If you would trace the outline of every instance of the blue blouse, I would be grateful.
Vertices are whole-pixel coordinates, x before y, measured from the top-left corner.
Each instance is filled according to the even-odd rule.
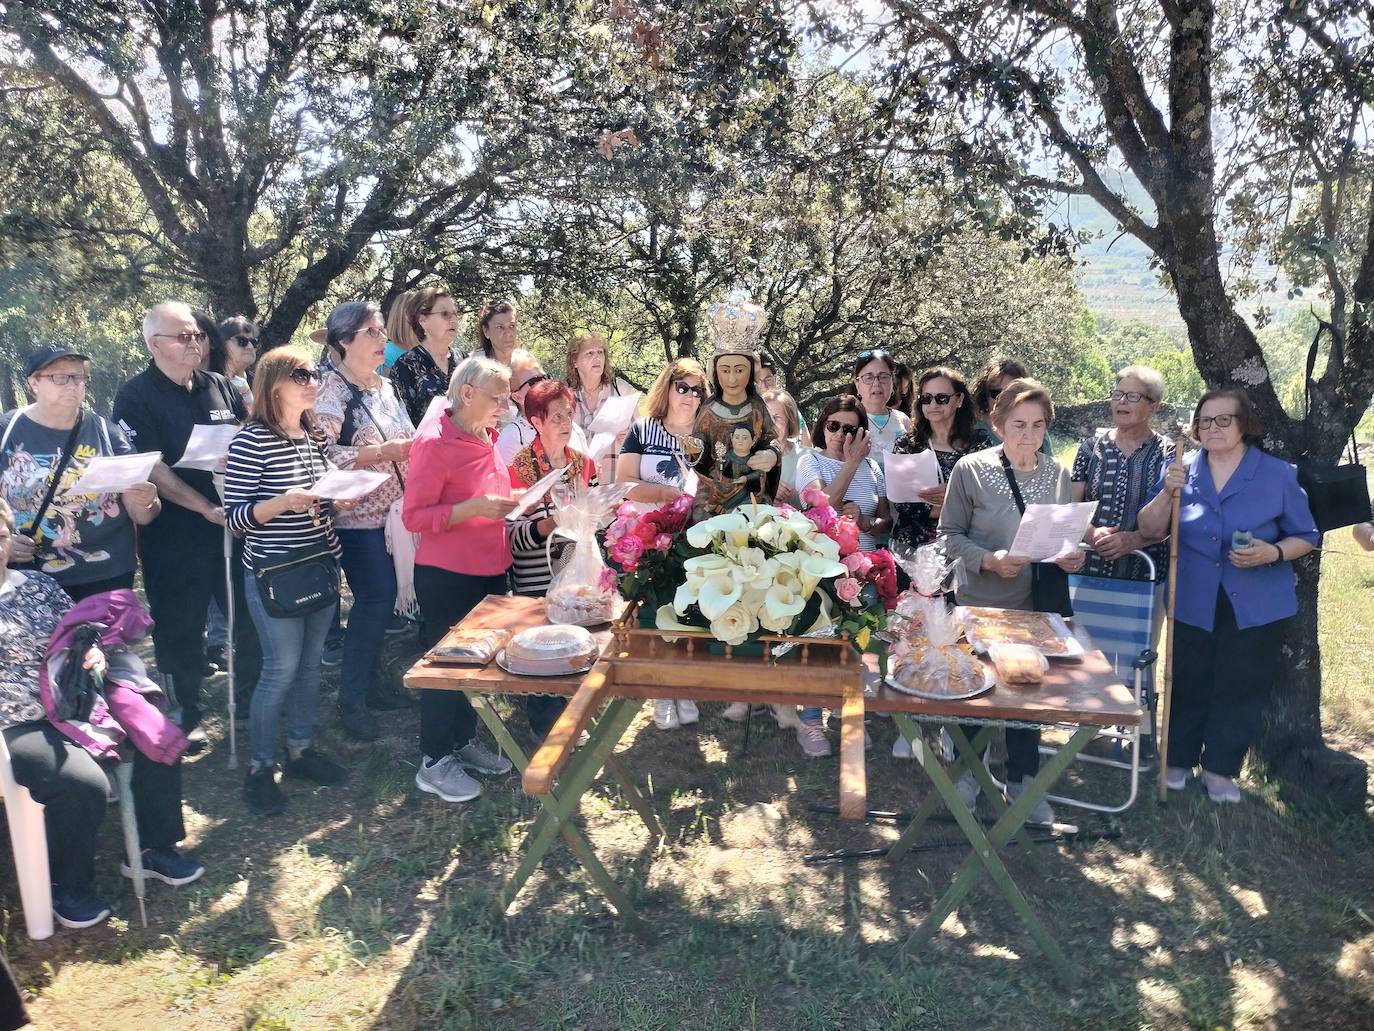
[[[1227,559],[1234,531],[1250,531],[1255,539],[1273,544],[1293,536],[1317,544],[1321,540],[1304,491],[1298,483],[1295,467],[1251,445],[1218,496],[1204,450],[1184,457],[1189,472],[1181,497],[1176,619],[1208,632],[1212,631],[1219,589],[1226,591],[1240,629],[1265,625],[1291,616],[1297,612],[1295,578],[1291,562],[1240,570]],[[1162,492],[1165,468],[1150,493],[1150,499]]]

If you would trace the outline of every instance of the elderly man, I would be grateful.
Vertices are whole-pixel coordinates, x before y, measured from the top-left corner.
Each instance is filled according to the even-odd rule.
[[[174,692],[182,708],[181,725],[191,734],[194,749],[204,748],[199,692],[205,671],[204,639],[208,604],[213,595],[226,608],[223,545],[224,514],[211,472],[188,469],[174,470],[196,425],[236,425],[247,417],[240,396],[223,375],[199,369],[209,343],[188,305],[174,301],[156,305],[143,320],[143,335],[152,359],[147,368],[120,387],[111,413],[139,451],[160,451],[163,457],[151,476],[163,500],[162,512],[139,533],[139,549],[151,612],[155,620],[154,639],[158,669],[173,678]]]

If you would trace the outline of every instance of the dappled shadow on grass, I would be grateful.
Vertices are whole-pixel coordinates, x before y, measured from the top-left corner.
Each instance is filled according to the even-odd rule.
[[[210,869],[204,881],[179,890],[150,884],[150,928],[100,928],[29,944],[11,907],[10,956],[27,984],[45,985],[69,964],[101,966],[100,976],[61,981],[67,999],[46,1002],[48,1021],[108,998],[148,996],[143,1027],[226,1026],[260,1019],[265,1026],[520,1028],[769,1028],[1259,1026],[1318,1011],[1331,1026],[1360,1026],[1374,1000],[1374,972],[1358,956],[1374,939],[1363,919],[1374,877],[1374,835],[1367,821],[1291,812],[1268,790],[1224,811],[1192,791],[1161,809],[1147,796],[1120,823],[1122,838],[1072,848],[1038,846],[1035,866],[1009,846],[1003,859],[1081,975],[1073,988],[1059,987],[1032,941],[986,878],[925,951],[907,959],[900,947],[948,884],[967,847],[917,853],[904,860],[805,865],[808,852],[890,845],[896,828],[845,822],[807,809],[837,800],[836,761],[803,758],[791,733],[756,720],[748,754],[739,754],[742,731],[709,706],[701,727],[668,734],[653,729],[645,709],[619,753],[667,823],[667,843],[660,849],[605,776],[590,791],[581,814],[593,846],[656,934],[647,945],[627,934],[560,841],[503,920],[490,911],[496,890],[517,864],[525,833],[539,808],[512,777],[491,780],[480,802],[454,807],[414,792],[414,713],[385,716],[387,735],[373,747],[340,742],[326,714],[327,744],[354,774],[341,790],[286,786],[291,808],[283,818],[261,821],[247,815],[239,794],[242,773],[224,769],[224,746],[187,765],[187,796],[196,811],[197,852]],[[875,718],[869,765],[871,807],[911,811],[928,789],[916,767],[888,757],[894,729]],[[734,816],[759,801],[778,808],[781,824],[742,846]],[[163,952],[198,968],[170,985],[138,980]],[[119,848],[114,812],[102,833],[100,890],[113,889]],[[935,824],[931,836],[956,841],[957,827]]]

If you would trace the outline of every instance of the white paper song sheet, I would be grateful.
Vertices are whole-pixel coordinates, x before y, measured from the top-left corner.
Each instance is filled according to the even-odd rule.
[[[376,490],[390,478],[390,472],[367,470],[341,470],[335,469],[327,472],[309,489],[309,493],[321,498],[344,501],[356,500],[364,497]]]
[[[587,452],[589,458],[594,462],[598,461],[609,452],[614,444],[616,435],[612,433],[597,433],[591,440]]]
[[[635,393],[623,395],[609,397],[604,401],[586,430],[588,434],[593,436],[604,433],[615,435],[627,430],[634,421],[641,395]]]
[[[1038,562],[1049,561],[1067,554],[1078,548],[1097,508],[1097,502],[1059,504],[1027,504],[1008,554],[1012,557]]]
[[[526,512],[540,502],[544,496],[563,476],[567,472],[568,466],[553,470],[527,489],[516,506],[505,518],[509,521],[514,521],[524,516]]]
[[[897,503],[921,502],[919,492],[924,489],[937,486],[940,482],[940,470],[934,450],[928,449],[915,454],[895,454],[889,451],[883,453],[884,472],[887,495],[890,502]]]
[[[98,456],[91,458],[81,475],[73,484],[67,493],[76,494],[95,494],[118,493],[136,484],[148,482],[153,468],[161,458],[161,451],[117,456]]]
[[[222,472],[230,443],[240,428],[237,424],[195,425],[181,459],[175,463],[174,468],[189,468],[212,472]]]

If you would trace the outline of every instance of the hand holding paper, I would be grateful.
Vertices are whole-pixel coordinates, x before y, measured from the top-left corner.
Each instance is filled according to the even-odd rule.
[[[355,501],[364,497],[376,490],[390,478],[390,474],[386,472],[367,470],[341,470],[335,469],[325,473],[308,491],[319,498],[340,501]]]
[[[1097,509],[1097,501],[1061,504],[1027,504],[1012,545],[1008,550],[1008,556],[1036,562],[1051,561],[1070,554],[1079,547]]]
[[[172,468],[188,468],[211,472],[223,472],[230,443],[241,427],[234,424],[195,425],[180,459]]]
[[[915,454],[896,454],[884,451],[883,458],[887,496],[890,502],[897,503],[923,502],[919,491],[939,485],[940,479],[939,465],[934,451],[929,449]]]
[[[634,420],[640,398],[638,393],[608,397],[602,404],[587,429],[587,433],[592,436],[607,432],[613,436],[627,430]]]
[[[148,482],[153,468],[161,458],[161,452],[147,452],[129,455],[113,456],[97,456],[90,459],[82,473],[69,489],[71,494],[96,494],[119,493],[132,486]]]
[[[541,502],[546,493],[565,475],[569,468],[565,466],[553,470],[539,480],[526,490],[517,504],[505,517],[508,521],[515,521],[522,517],[531,509]]]

